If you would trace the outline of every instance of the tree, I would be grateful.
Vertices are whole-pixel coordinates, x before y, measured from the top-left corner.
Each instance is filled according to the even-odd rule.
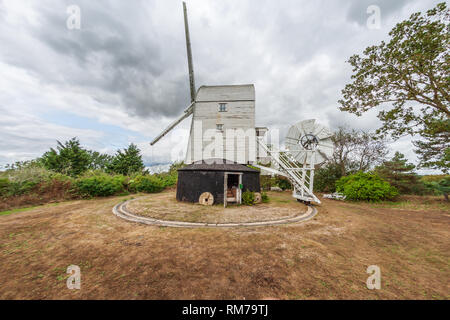
[[[450,118],[445,121],[441,121],[441,125],[435,124],[429,130],[425,130],[422,135],[424,139],[412,142],[417,148],[415,151],[418,155],[422,167],[434,169],[438,169],[447,174],[450,170]]]
[[[436,189],[443,194],[446,201],[449,201],[450,186],[450,177],[446,177],[438,182],[436,185]]]
[[[398,191],[402,194],[423,194],[425,191],[425,186],[418,175],[413,172],[416,166],[413,164],[407,162],[407,160],[403,154],[397,151],[390,161],[385,161],[382,165],[375,168],[375,172],[383,179],[390,183],[392,186],[396,187]]]
[[[362,131],[350,130],[341,127],[333,134],[332,138],[335,148],[331,161],[339,167],[341,172],[341,176],[344,176],[349,173],[359,171],[367,171],[383,161],[388,152],[388,148],[384,139],[378,138],[375,134]]]
[[[335,184],[337,180],[339,180],[342,176],[341,167],[335,163],[329,162],[315,171],[314,178],[314,190],[320,192],[335,192],[336,190]]]
[[[111,164],[113,157],[109,155],[100,153],[96,151],[89,150],[88,152],[90,157],[90,160],[89,169],[106,171]]]
[[[349,112],[359,116],[370,109],[380,106],[387,107],[390,103],[392,108],[379,111],[378,117],[384,124],[376,132],[381,135],[389,133],[396,139],[406,134],[422,136],[427,142],[415,144],[419,147],[422,162],[421,165],[448,169],[448,163],[443,155],[449,153],[450,144],[449,139],[448,120],[450,116],[449,103],[449,89],[450,79],[448,75],[450,61],[448,52],[450,48],[450,26],[448,22],[449,14],[445,3],[441,3],[423,15],[419,12],[411,15],[409,19],[397,24],[390,32],[390,41],[366,48],[363,52],[364,56],[354,55],[348,61],[353,67],[352,83],[346,85],[342,91],[343,99],[339,100],[340,110]],[[437,135],[440,135],[440,143],[446,147],[437,152],[433,141]]]
[[[77,176],[86,171],[90,163],[90,157],[88,151],[82,148],[78,139],[74,137],[63,144],[57,140],[57,146],[56,150],[52,148],[43,155],[40,161],[46,169],[51,170],[72,176]]]
[[[144,168],[143,160],[138,147],[134,144],[131,144],[126,148],[122,150],[124,151],[118,150],[114,156],[109,166],[108,170],[114,173],[126,175],[134,173],[142,172]]]

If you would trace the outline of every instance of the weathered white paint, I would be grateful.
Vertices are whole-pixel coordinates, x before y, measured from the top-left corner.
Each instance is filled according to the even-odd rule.
[[[265,163],[269,161],[266,153],[257,145],[256,137],[262,137],[268,130],[264,127],[255,127],[255,89],[253,84],[240,85],[201,86],[196,93],[196,100],[185,110],[183,114],[170,125],[152,141],[151,146],[156,143],[184,119],[193,114],[185,161],[188,164],[201,160],[216,158],[229,160],[242,164],[254,163],[258,161]],[[220,104],[226,104],[226,111],[220,111]],[[218,125],[222,125],[222,130],[217,130]]]
[[[191,129],[185,163],[189,163],[210,158],[221,158],[243,164],[256,162],[255,104],[255,93],[254,84],[244,85],[203,86],[198,89],[193,114]],[[226,112],[219,111],[219,103],[226,103]],[[217,124],[223,124],[223,131],[217,131]],[[218,139],[223,142],[214,144],[214,139]],[[201,150],[194,147],[201,146]],[[213,146],[223,146],[220,148]],[[211,154],[211,150],[215,151]]]

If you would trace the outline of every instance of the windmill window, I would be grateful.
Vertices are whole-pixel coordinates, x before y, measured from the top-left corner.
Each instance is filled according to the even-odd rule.
[[[218,131],[223,131],[223,124],[216,124],[216,127]]]
[[[227,104],[225,103],[219,103],[219,112],[226,112],[227,110]]]

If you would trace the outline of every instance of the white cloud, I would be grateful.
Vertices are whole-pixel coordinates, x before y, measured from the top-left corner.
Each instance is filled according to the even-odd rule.
[[[139,143],[148,162],[163,162],[169,160],[174,143],[168,136],[152,148],[147,143],[180,114],[188,103],[189,95],[182,11],[180,1],[136,1],[132,3],[117,1],[75,1],[81,8],[82,29],[69,31],[66,27],[66,7],[74,1],[17,1],[5,0],[0,3],[0,105],[2,123],[7,123],[0,133],[2,143],[1,162],[36,157],[53,145],[55,140],[77,135],[91,147],[110,152],[122,146],[124,141]],[[342,125],[371,130],[380,126],[375,111],[357,117],[337,110],[340,91],[350,79],[351,68],[345,61],[353,54],[362,52],[364,48],[385,39],[392,26],[417,11],[422,11],[433,6],[435,1],[358,1],[240,1],[236,0],[222,1],[195,0],[188,2],[189,19],[197,85],[254,83],[256,87],[256,124],[281,129],[282,135],[292,123],[313,117],[333,128]],[[133,132],[121,137],[106,136],[100,127],[80,129],[57,125],[45,119],[45,114],[57,111],[89,118],[102,125],[111,125]],[[368,30],[364,20],[368,3],[379,5],[381,10],[381,30]],[[415,160],[409,137],[390,145]],[[185,119],[180,128],[188,129],[190,121]]]

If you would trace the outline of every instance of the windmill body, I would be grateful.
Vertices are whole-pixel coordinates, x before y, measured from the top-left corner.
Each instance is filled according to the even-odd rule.
[[[255,90],[253,84],[242,85],[201,86],[197,92],[185,162],[189,164],[197,161],[206,160],[211,158],[222,159],[242,164],[249,164],[256,161],[256,141],[255,118]]]

